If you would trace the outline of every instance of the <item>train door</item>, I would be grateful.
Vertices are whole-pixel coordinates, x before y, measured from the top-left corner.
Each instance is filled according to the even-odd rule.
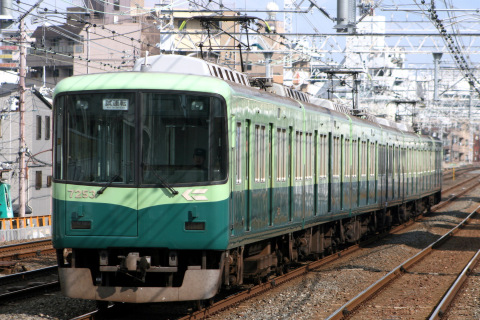
[[[289,183],[287,170],[288,162],[288,144],[287,129],[283,128],[277,128],[276,132],[275,147],[274,149],[275,155],[274,159],[275,163],[275,177],[271,179],[275,181],[275,187],[272,192],[272,203],[275,205],[273,210],[277,212],[273,216],[273,224],[275,225],[284,224],[289,221]]]
[[[327,172],[328,176],[327,187],[327,212],[331,212],[333,204],[332,199],[332,195],[333,173],[333,156],[335,149],[333,145],[334,144],[333,139],[332,133],[330,132],[329,131],[328,138],[328,147],[327,162],[328,168]]]
[[[313,216],[315,211],[314,204],[314,174],[313,162],[314,146],[314,136],[312,132],[305,132],[305,164],[303,184],[304,197],[303,200],[303,211],[304,209],[303,219],[308,218]]]
[[[387,192],[386,201],[393,199],[393,175],[394,177],[393,171],[394,167],[393,150],[393,146],[391,145],[387,145],[387,157],[386,162],[387,162],[386,183],[386,188]]]
[[[289,180],[288,187],[288,213],[289,221],[293,220],[294,199],[293,195],[294,179],[292,171],[293,157],[292,146],[293,148],[293,127],[289,126],[288,139],[288,157],[287,172],[288,182]]]
[[[352,141],[352,165],[351,192],[352,190],[351,197],[351,208],[353,209],[358,207],[359,199],[359,193],[358,195],[359,187],[359,158],[360,160],[359,152],[360,154],[359,146],[361,141],[356,139]]]
[[[368,204],[372,204],[376,203],[377,199],[376,200],[377,194],[377,178],[376,174],[377,154],[376,142],[369,142],[368,161],[368,173],[367,173],[369,177],[368,182],[368,201],[367,199]]]
[[[246,197],[245,208],[245,230],[250,232],[251,228],[251,197],[252,199],[251,190],[252,186],[251,167],[252,163],[251,158],[251,150],[252,146],[251,135],[251,120],[247,120],[245,129],[246,137],[246,144],[245,167],[245,193]]]
[[[271,122],[268,129],[268,155],[267,153],[268,161],[267,188],[268,188],[267,197],[267,201],[269,216],[269,226],[273,225],[273,220],[274,216],[273,209],[273,188],[274,190],[273,178],[274,174],[273,173],[273,132],[274,128]]]
[[[326,213],[330,211],[329,202],[329,183],[328,176],[330,160],[329,151],[329,140],[327,134],[320,134],[318,137],[318,150],[316,159],[318,159],[318,167],[317,194],[317,214],[322,214]]]
[[[330,185],[329,195],[330,203],[330,212],[337,212],[341,210],[342,206],[342,171],[341,169],[343,161],[342,160],[342,147],[343,135],[340,137],[336,136],[332,136],[332,153],[330,159],[331,163],[330,168],[331,168],[330,173],[329,185]]]
[[[377,188],[378,196],[379,203],[383,205],[384,202],[386,202],[387,191],[386,180],[386,165],[387,167],[386,158],[386,149],[385,145],[380,145],[378,148],[378,184]]]
[[[403,200],[405,198],[405,194],[406,174],[406,148],[401,148],[401,169],[400,167],[401,172],[400,191],[400,196]]]
[[[404,191],[405,196],[408,196],[410,193],[410,181],[411,171],[410,152],[412,151],[407,146],[406,151],[405,171],[405,185],[404,183],[405,189],[405,193]]]
[[[235,124],[235,148],[234,146],[235,154],[233,155],[234,163],[234,169],[235,175],[232,179],[232,187],[233,191],[232,198],[232,210],[231,225],[232,223],[231,235],[237,236],[242,234],[247,228],[245,219],[249,217],[248,212],[248,180],[248,164],[248,128],[249,130],[248,122],[237,121]]]
[[[301,131],[295,131],[295,140],[294,142],[295,152],[292,153],[293,158],[292,159],[294,167],[293,172],[294,179],[292,179],[293,199],[292,198],[293,206],[293,218],[296,222],[301,220],[304,216],[304,198],[305,194],[304,183],[304,169],[303,152],[304,140],[303,135],[305,134]]]
[[[313,180],[312,182],[314,187],[313,192],[314,205],[313,206],[313,213],[315,216],[318,215],[319,205],[319,191],[318,193],[319,185],[318,169],[319,163],[319,158],[318,147],[319,141],[318,132],[316,129],[314,132],[314,138],[313,145],[314,143],[313,160]]]
[[[369,141],[359,140],[360,149],[359,166],[358,201],[357,206],[365,206],[368,204],[369,182],[369,177],[367,172],[368,164],[368,154],[367,152],[369,144]]]

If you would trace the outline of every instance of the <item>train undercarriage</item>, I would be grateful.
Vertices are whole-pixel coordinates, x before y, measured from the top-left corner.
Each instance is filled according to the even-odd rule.
[[[259,283],[270,275],[274,274],[279,275],[286,271],[291,264],[306,260],[315,260],[336,252],[349,245],[357,243],[362,239],[371,235],[388,231],[391,227],[405,222],[423,213],[428,212],[433,205],[439,202],[439,193],[424,198],[399,205],[389,207],[382,210],[366,213],[352,217],[314,226],[292,233],[230,250],[225,259],[225,264],[223,284],[227,287],[241,285],[247,282]]]

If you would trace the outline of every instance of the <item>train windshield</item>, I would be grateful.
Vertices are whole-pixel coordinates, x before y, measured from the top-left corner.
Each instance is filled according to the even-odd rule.
[[[134,180],[135,128],[135,93],[103,93],[101,94],[81,94],[62,97],[56,107],[56,134],[57,138],[56,153],[56,178],[61,178],[64,172],[58,171],[60,162],[66,166],[66,180],[81,182],[133,184]],[[63,126],[62,115],[65,104],[67,130],[65,139],[61,139]],[[65,161],[61,161],[61,150],[62,144],[65,149]]]
[[[226,179],[226,138],[225,107],[219,97],[188,94],[177,94],[143,93],[142,98],[143,109],[141,122],[142,142],[142,178],[144,184],[153,184],[162,179],[171,184],[214,181]]]
[[[75,94],[57,97],[55,104],[55,167],[54,175],[56,179],[86,183],[113,184],[171,185],[219,181],[227,178],[227,149],[225,105],[222,99],[212,96],[182,93],[134,92],[105,92],[103,93]]]

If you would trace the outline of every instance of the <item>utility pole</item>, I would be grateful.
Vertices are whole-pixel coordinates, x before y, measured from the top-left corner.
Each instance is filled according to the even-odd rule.
[[[26,202],[25,198],[26,194],[25,185],[25,175],[26,171],[25,164],[25,153],[26,149],[25,136],[25,94],[26,86],[25,88],[26,65],[26,37],[24,20],[23,17],[20,21],[20,51],[19,90],[20,94],[19,103],[20,123],[19,128],[19,208],[18,217],[25,217],[25,210]]]
[[[25,161],[26,148],[25,137],[25,94],[26,88],[25,84],[26,70],[26,36],[24,20],[36,7],[38,7],[43,0],[39,0],[35,5],[30,8],[26,13],[19,18],[20,27],[20,41],[19,45],[20,49],[19,92],[20,93],[19,104],[20,121],[19,128],[19,201],[19,208],[18,217],[25,217],[26,198],[25,181],[26,174]]]

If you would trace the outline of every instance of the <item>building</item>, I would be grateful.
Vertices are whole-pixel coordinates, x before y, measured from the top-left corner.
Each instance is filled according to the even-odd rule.
[[[52,156],[52,127],[51,110],[39,99],[33,93],[31,89],[25,92],[25,140],[27,148],[25,161],[26,165],[26,213],[31,213],[35,215],[47,215],[51,213]],[[18,101],[18,84],[4,84],[0,85],[0,170],[11,170],[3,174],[2,178],[7,180],[11,187],[12,202],[14,209],[18,215],[19,183],[19,121],[20,117]]]

